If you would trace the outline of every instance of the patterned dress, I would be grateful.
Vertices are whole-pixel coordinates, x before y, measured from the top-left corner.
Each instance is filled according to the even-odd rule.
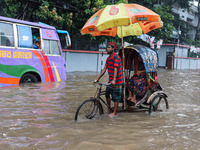
[[[133,94],[137,96],[143,96],[146,92],[147,88],[146,73],[144,72],[142,73],[138,76],[139,75],[135,74],[127,81],[127,84],[126,84],[129,91],[132,91]],[[144,65],[142,61],[141,63],[139,63],[138,71],[139,70],[144,70]]]

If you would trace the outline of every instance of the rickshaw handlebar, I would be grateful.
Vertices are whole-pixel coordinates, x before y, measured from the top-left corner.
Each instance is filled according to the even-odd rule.
[[[108,86],[112,84],[110,83],[101,83],[95,80],[93,83],[93,85],[99,84],[97,85],[103,86],[101,85]]]

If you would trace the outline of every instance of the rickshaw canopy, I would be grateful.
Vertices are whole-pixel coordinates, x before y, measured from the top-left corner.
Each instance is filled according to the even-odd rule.
[[[146,73],[155,72],[158,70],[156,69],[157,63],[157,56],[156,52],[149,48],[145,46],[141,45],[131,45],[129,46],[124,48],[125,58],[125,69],[131,69],[132,62],[135,57],[139,54],[143,61]],[[122,54],[120,50],[119,54],[122,59]]]

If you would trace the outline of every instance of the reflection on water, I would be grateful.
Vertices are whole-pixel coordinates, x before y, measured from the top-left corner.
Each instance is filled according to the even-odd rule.
[[[200,142],[199,138],[200,134],[200,91],[199,93],[200,86],[199,82],[200,78],[200,71],[192,71],[188,70],[179,72],[175,71],[168,71],[160,69],[158,73],[159,82],[168,96],[169,104],[170,108],[168,112],[159,114],[155,114],[150,117],[144,112],[118,113],[117,117],[111,119],[105,114],[102,118],[95,120],[89,120],[76,123],[73,122],[75,111],[82,101],[94,95],[95,89],[92,83],[96,78],[97,73],[91,72],[81,72],[67,73],[67,82],[37,84],[26,86],[21,86],[5,88],[1,88],[0,107],[0,143],[1,149],[70,149],[91,150],[96,149],[111,150],[120,149],[118,150],[147,149],[200,149]],[[106,82],[108,77],[106,75],[101,81]]]

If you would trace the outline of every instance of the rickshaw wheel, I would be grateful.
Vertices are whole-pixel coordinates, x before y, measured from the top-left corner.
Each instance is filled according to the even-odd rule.
[[[166,112],[169,108],[168,102],[166,96],[162,94],[159,94],[155,96],[152,100],[150,104],[149,110],[149,114],[151,114],[153,112]]]
[[[82,119],[86,119],[84,118],[91,119],[95,117],[95,116],[97,117],[102,115],[103,113],[103,108],[101,103],[95,98],[90,98],[92,99],[85,100],[78,108],[75,115],[74,121],[76,122],[79,119],[77,118]]]

